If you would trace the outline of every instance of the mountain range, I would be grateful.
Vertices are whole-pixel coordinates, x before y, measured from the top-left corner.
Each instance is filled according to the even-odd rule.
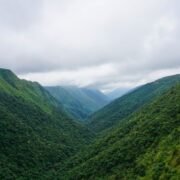
[[[111,100],[114,100],[124,95],[130,91],[132,89],[128,88],[116,88],[118,89],[114,89],[114,90],[107,93],[106,92],[106,96]]]
[[[81,180],[98,180],[102,179],[123,180],[178,180],[180,176],[180,143],[179,139],[180,135],[180,76],[179,74],[162,78],[129,91],[124,95],[112,101],[108,97],[97,90],[86,88],[81,88],[70,86],[43,87],[38,83],[20,79],[11,71],[7,69],[0,69],[0,175],[0,179],[19,179],[26,180],[30,179]]]

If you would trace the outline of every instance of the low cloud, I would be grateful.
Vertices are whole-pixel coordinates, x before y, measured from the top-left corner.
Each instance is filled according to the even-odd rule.
[[[180,26],[179,21],[180,15],[179,10],[180,2],[176,0],[169,1],[154,0],[146,2],[143,0],[114,0],[110,1],[106,0],[94,0],[90,1],[84,0],[51,0],[26,1],[20,0],[15,1],[11,0],[2,0],[0,4],[0,66],[11,69],[17,73],[20,77],[40,82],[45,85],[65,85],[69,84],[83,86],[90,86],[104,90],[112,89],[120,87],[134,86],[157,78],[161,76],[175,73],[179,73],[180,63]]]

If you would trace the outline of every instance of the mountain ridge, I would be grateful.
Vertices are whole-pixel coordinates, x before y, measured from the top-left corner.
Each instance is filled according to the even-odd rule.
[[[9,71],[0,70],[0,160],[1,158],[0,167],[0,179],[15,179],[19,178],[36,179],[41,177],[44,172],[51,167],[54,163],[59,162],[63,163],[63,161],[77,151],[78,151],[81,146],[90,142],[93,135],[86,127],[79,123],[77,123],[68,116],[63,108],[55,98],[41,86],[38,83],[22,80]],[[15,78],[11,78],[10,82],[8,78],[12,76]]]
[[[100,127],[75,121],[66,111],[63,105],[38,83],[19,79],[12,71],[0,69],[0,170],[0,179],[54,179],[71,180],[90,179],[94,180],[103,179],[120,179],[124,180],[129,179],[177,179],[180,175],[180,165],[179,161],[180,157],[180,144],[179,140],[180,132],[180,74],[163,78],[135,89],[101,109],[100,112],[105,110],[101,116],[96,117],[100,123]],[[100,101],[101,97],[96,90],[91,90],[84,88],[84,93]],[[74,89],[78,98],[78,93],[74,87],[68,87]],[[60,96],[66,99],[69,95],[65,96]],[[93,129],[94,127],[99,129]]]
[[[177,83],[180,82],[180,74],[179,74],[171,76],[165,77],[139,87],[129,93],[128,93],[121,97],[113,101],[109,104],[101,109],[90,116],[87,122],[88,126],[95,132],[100,132],[105,130],[114,126],[122,119],[126,117],[143,106],[145,104],[149,102],[155,97],[160,95],[164,92],[165,92]]]

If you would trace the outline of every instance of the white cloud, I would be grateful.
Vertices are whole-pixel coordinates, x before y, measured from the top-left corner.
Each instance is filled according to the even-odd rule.
[[[180,2],[176,0],[153,0],[149,1],[139,0],[72,0],[50,0],[27,1],[19,0],[15,1],[11,0],[1,0],[0,5],[0,66],[11,69],[17,73],[22,77],[46,84],[60,84],[91,85],[103,89],[114,88],[120,86],[132,86],[138,83],[142,79],[148,80],[148,75],[158,72],[166,72],[166,69],[176,69],[180,67],[180,53],[179,49],[180,45],[180,39],[179,8]]]
[[[103,64],[105,65],[96,66],[88,68],[83,68],[75,70],[65,70],[48,72],[36,73],[30,73],[23,75],[18,76],[23,79],[27,79],[30,80],[35,79],[40,82],[45,86],[50,85],[55,85],[59,84],[66,85],[70,85],[87,86],[97,82],[100,80],[103,80],[108,78],[109,77],[115,76],[118,75],[118,71],[117,73],[116,68],[113,64]]]

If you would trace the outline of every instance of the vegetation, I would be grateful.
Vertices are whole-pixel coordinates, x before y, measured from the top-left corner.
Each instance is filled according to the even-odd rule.
[[[104,179],[120,179],[133,180],[140,179],[145,180],[149,179],[156,180],[160,179],[165,180],[169,179],[178,180],[180,176],[180,139],[179,141],[180,133],[180,84],[170,90],[165,94],[157,98],[151,103],[140,110],[127,119],[122,120],[119,125],[108,134],[99,139],[82,152],[73,157],[66,165],[63,169],[60,168],[56,175],[62,177],[63,171],[65,176],[61,179],[71,179],[75,180],[86,179],[95,180]]]
[[[92,135],[86,128],[70,119],[56,100],[45,90],[38,84],[18,79],[12,72],[8,70],[0,69],[0,160],[0,179],[24,179],[25,177],[28,179],[39,179],[43,173],[52,167],[57,162],[61,162],[61,163],[75,152],[84,144],[88,143],[91,139]]]
[[[130,115],[134,112],[140,109],[143,105],[147,104],[153,100],[155,98],[159,96],[175,85],[176,83],[180,82],[180,75],[173,75],[175,76],[171,76],[163,78],[151,83],[149,83],[140,87],[129,93],[121,97],[109,104],[92,115],[90,117],[88,121],[88,126],[95,132],[101,132],[110,128],[117,125],[121,120]]]
[[[52,96],[58,100],[65,108],[66,112],[70,114],[75,120],[85,120],[89,115],[98,110],[104,106],[109,102],[109,99],[103,94],[99,91],[94,89],[86,88],[80,88],[73,86],[63,86],[65,87],[59,86],[55,86],[57,87],[46,87],[46,89],[50,92]]]
[[[167,77],[141,87],[125,95],[112,103],[93,115],[86,127],[79,122],[74,121],[65,111],[68,111],[50,93],[37,83],[21,80],[9,70],[0,69],[0,179],[7,180],[15,179],[22,180],[36,179],[75,180],[133,180],[179,180],[180,172],[180,75]],[[98,92],[87,89],[83,89],[83,94],[87,94],[89,98],[101,101],[101,96]],[[70,95],[63,90],[61,96],[58,94],[59,90],[53,87],[53,92],[57,99],[68,98]],[[97,132],[103,132],[97,137],[88,129],[88,125]],[[75,89],[73,93],[80,98]],[[68,103],[74,98],[70,97]]]

